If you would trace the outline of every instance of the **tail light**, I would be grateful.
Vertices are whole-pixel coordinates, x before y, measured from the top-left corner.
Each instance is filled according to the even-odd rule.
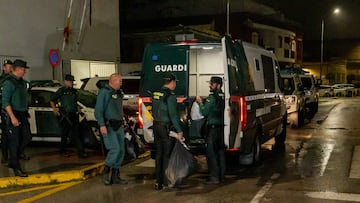
[[[139,128],[142,129],[143,127],[143,122],[144,122],[143,118],[143,114],[146,109],[142,109],[145,108],[145,104],[143,103],[151,103],[152,101],[151,97],[139,97],[138,102],[138,109],[139,115],[138,113],[139,124]]]
[[[247,110],[246,99],[245,97],[237,96],[231,96],[230,99],[232,102],[236,102],[239,106],[239,116],[241,129],[242,131],[246,130],[247,122]]]
[[[141,129],[143,128],[143,124],[142,111],[142,107],[143,101],[141,97],[139,97],[138,102],[138,110],[139,114],[138,112],[139,127]]]
[[[240,97],[240,103],[239,101],[240,109],[240,117],[241,127],[242,131],[246,130],[247,122],[247,108],[246,101],[245,97]]]

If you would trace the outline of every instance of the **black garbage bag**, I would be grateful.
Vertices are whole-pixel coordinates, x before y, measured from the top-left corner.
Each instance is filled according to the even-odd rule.
[[[185,178],[195,173],[196,170],[198,166],[198,164],[196,160],[187,147],[184,142],[177,141],[172,151],[169,161],[168,166],[165,172],[166,175],[169,182],[169,186],[172,187],[180,185]]]

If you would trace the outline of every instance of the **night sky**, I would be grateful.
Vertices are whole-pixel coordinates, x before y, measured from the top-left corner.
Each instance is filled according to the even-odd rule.
[[[325,40],[334,39],[360,39],[360,0],[257,0],[257,1],[270,6],[284,14],[286,18],[297,22],[301,24],[304,31],[304,40],[313,40],[320,39],[321,31],[321,22],[322,16],[324,16],[325,22],[325,29],[324,36]],[[341,9],[341,13],[336,16],[332,15],[331,12],[336,5]]]

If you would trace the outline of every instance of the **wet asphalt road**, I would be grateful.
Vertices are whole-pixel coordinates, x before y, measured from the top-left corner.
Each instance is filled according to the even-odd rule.
[[[206,167],[204,163],[200,171],[188,179],[179,191],[173,192],[161,192],[153,190],[154,178],[153,161],[148,159],[137,160],[126,165],[122,169],[122,177],[130,181],[126,186],[115,185],[111,186],[104,186],[98,177],[93,178],[43,197],[35,202],[75,202],[79,203],[86,202],[191,202],[197,203],[208,202],[214,203],[221,202],[353,202],[360,202],[360,176],[348,177],[354,172],[352,168],[356,164],[353,160],[355,146],[360,146],[360,98],[328,98],[320,102],[319,111],[311,121],[307,121],[304,127],[300,129],[288,129],[288,135],[286,143],[286,151],[283,155],[271,152],[271,142],[263,146],[262,153],[263,158],[258,165],[249,167],[239,166],[234,161],[228,160],[226,176],[227,180],[224,184],[213,186],[203,185],[206,175]],[[1,197],[0,202],[16,202],[47,191],[48,188],[36,191]],[[204,157],[199,157],[200,162],[205,163]],[[19,190],[15,188],[6,190]]]

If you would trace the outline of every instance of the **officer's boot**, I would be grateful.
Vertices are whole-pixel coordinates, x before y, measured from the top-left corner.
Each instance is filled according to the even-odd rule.
[[[113,184],[119,184],[124,185],[129,183],[127,181],[120,178],[119,168],[118,170],[118,168],[114,168],[112,169],[111,182]]]
[[[110,171],[110,167],[105,165],[104,170],[102,176],[102,180],[104,184],[105,185],[109,185],[111,184],[111,180],[109,179]]]

